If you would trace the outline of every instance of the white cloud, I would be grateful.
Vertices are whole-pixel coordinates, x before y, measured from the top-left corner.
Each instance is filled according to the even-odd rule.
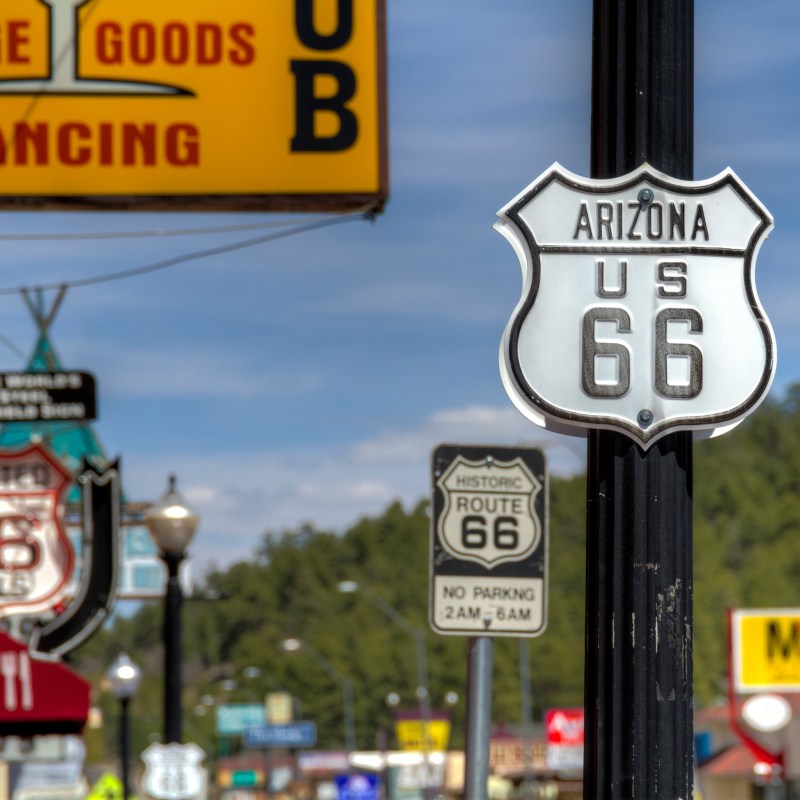
[[[288,367],[284,369],[270,369],[255,360],[256,352],[238,353],[218,345],[204,343],[202,347],[161,345],[149,347],[129,343],[124,359],[119,359],[119,343],[97,339],[86,341],[77,348],[102,376],[103,393],[131,397],[174,397],[178,396],[235,399],[249,399],[267,396],[288,396],[320,391],[324,380],[316,373]]]
[[[539,446],[546,452],[552,474],[573,474],[586,466],[582,440],[550,434],[525,421],[515,409],[474,406],[435,412],[410,429],[386,432],[343,449],[299,449],[238,453],[232,452],[197,458],[161,455],[156,458],[130,454],[126,459],[124,483],[131,499],[149,499],[161,495],[166,469],[177,473],[180,488],[202,515],[201,529],[191,549],[199,566],[214,562],[222,565],[249,556],[259,543],[264,532],[297,528],[307,521],[324,530],[342,531],[363,515],[379,514],[395,499],[409,506],[430,494],[430,460],[433,449],[441,443],[485,444]]]

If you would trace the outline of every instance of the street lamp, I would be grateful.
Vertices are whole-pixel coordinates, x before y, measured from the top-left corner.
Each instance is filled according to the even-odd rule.
[[[120,704],[120,747],[121,769],[122,795],[123,800],[127,800],[129,796],[129,725],[128,706],[130,698],[135,694],[142,676],[139,667],[123,652],[109,667],[106,676],[111,691]]]
[[[429,738],[429,726],[431,715],[428,681],[427,656],[424,631],[412,625],[391,605],[368,587],[360,585],[357,581],[342,581],[337,584],[337,590],[344,594],[362,593],[390,619],[405,631],[415,641],[417,681],[416,695],[419,703],[420,715],[423,731],[422,739],[425,752],[429,751],[430,747]]]
[[[164,703],[164,738],[166,743],[181,742],[181,642],[180,613],[183,596],[178,578],[179,567],[186,555],[186,550],[194,535],[199,518],[186,504],[176,489],[176,477],[170,474],[167,491],[158,503],[150,507],[144,516],[144,522],[160,552],[160,556],[167,568],[168,576],[165,598],[163,635],[164,643],[164,674],[165,680]]]
[[[410,624],[394,607],[368,587],[363,586],[355,581],[342,581],[337,584],[338,591],[342,593],[363,593],[383,613],[414,639],[416,655],[417,684],[416,693],[419,704],[421,739],[426,775],[423,790],[423,796],[428,797],[428,777],[429,756],[431,748],[430,739],[431,713],[428,683],[427,656],[424,631]]]
[[[352,681],[338,671],[314,648],[308,642],[295,638],[289,638],[281,641],[281,648],[286,652],[296,652],[300,650],[304,652],[335,681],[339,682],[342,688],[343,699],[345,746],[348,753],[355,751],[355,725],[353,691]]]

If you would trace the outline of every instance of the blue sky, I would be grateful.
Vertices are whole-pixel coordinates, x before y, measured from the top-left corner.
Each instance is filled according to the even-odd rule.
[[[544,447],[554,472],[583,469],[583,441],[542,432],[516,412],[501,387],[496,360],[500,336],[520,294],[517,257],[492,227],[496,211],[556,160],[575,173],[588,174],[591,17],[589,2],[534,3],[529,0],[387,0],[391,188],[386,212],[373,223],[355,221],[132,279],[70,290],[51,332],[65,367],[90,370],[97,376],[101,416],[96,427],[110,456],[121,455],[125,488],[132,499],[155,499],[171,471],[204,517],[192,550],[197,567],[248,557],[266,530],[278,531],[308,522],[325,529],[343,530],[362,515],[378,513],[395,498],[411,504],[428,493],[430,451],[441,442],[533,443]],[[706,0],[696,4],[696,178],[706,178],[730,165],[776,217],[776,229],[760,252],[756,284],[778,339],[777,393],[800,378],[800,281],[795,264],[799,247],[800,7],[795,0],[772,0],[759,6],[743,0]],[[129,268],[253,235],[227,234],[109,240],[0,242],[0,288],[68,280]],[[110,214],[0,213],[0,232],[144,231],[278,221],[287,215]],[[19,295],[0,295],[0,333],[28,353],[35,343],[36,330]],[[2,348],[0,369],[18,369],[25,360]]]

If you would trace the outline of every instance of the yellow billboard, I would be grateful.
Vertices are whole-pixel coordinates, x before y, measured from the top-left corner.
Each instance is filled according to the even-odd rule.
[[[298,210],[380,207],[387,194],[385,86],[385,0],[66,0],[4,0],[0,6],[0,205],[92,206],[147,208],[240,208]]]
[[[731,612],[731,631],[734,690],[743,693],[767,691],[790,692],[800,691],[800,609],[740,609]]]

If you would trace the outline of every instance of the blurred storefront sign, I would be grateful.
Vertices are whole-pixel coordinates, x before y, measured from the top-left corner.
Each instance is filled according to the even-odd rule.
[[[350,774],[338,775],[335,780],[337,791],[337,800],[379,800],[380,792],[380,784],[379,777],[375,774]]]
[[[265,710],[262,705],[255,703],[250,704],[236,703],[219,705],[216,709],[216,733],[220,736],[241,736],[249,728],[265,724]]]
[[[787,692],[800,692],[800,608],[766,608],[762,609],[738,609],[731,612],[731,636],[734,691],[740,693],[754,693],[766,691]]]
[[[426,740],[430,743],[429,749],[433,751],[447,751],[451,729],[450,714],[446,711],[431,710],[429,720],[422,720],[420,709],[395,712],[395,731],[398,747],[406,751],[423,751]]]
[[[276,724],[285,724],[293,721],[293,700],[292,695],[287,692],[271,692],[266,695],[265,701],[266,715],[266,721]]]
[[[547,770],[547,753],[545,740],[539,739],[532,739],[526,740],[520,737],[493,737],[490,742],[490,768],[493,773],[500,775],[522,775],[529,769],[539,772]]]
[[[583,766],[584,736],[584,709],[552,709],[546,712],[545,719],[547,750],[547,765],[549,769],[559,772],[576,772],[582,770]]]
[[[348,755],[346,751],[301,751],[297,753],[297,766],[305,777],[328,776],[333,774],[346,771],[349,767]]]
[[[96,386],[95,377],[90,373],[81,371],[55,372],[0,372],[0,422],[22,421],[31,422],[46,421],[51,422],[66,421],[85,421],[97,418]]]

